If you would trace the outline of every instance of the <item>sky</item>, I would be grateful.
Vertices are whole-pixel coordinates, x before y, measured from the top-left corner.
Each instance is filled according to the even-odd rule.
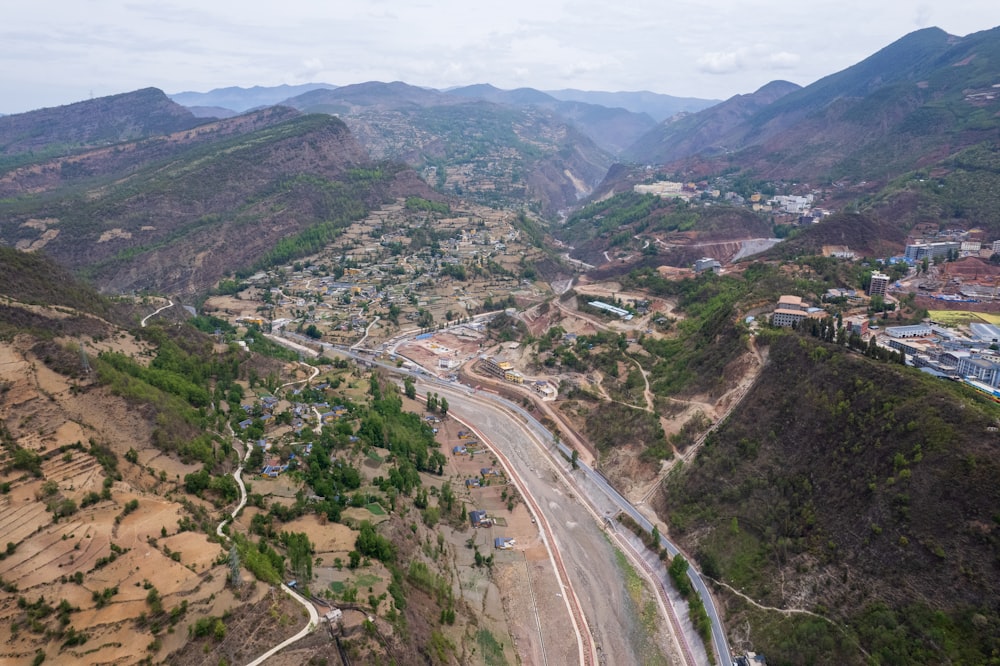
[[[771,80],[784,79],[803,85],[850,66],[915,29],[936,26],[960,36],[1000,25],[1000,3],[996,0],[717,0],[711,4],[697,0],[478,0],[103,0],[34,0],[6,5],[0,25],[0,113],[14,113],[153,86],[170,93],[227,87],[322,82],[339,85],[378,80],[441,88],[487,82],[501,88],[645,90],[678,96],[718,99],[753,91]]]

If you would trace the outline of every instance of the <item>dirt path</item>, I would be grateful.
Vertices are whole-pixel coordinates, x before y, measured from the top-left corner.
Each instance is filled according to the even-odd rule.
[[[836,628],[847,638],[867,657],[871,658],[871,656],[838,622],[817,613],[805,609],[795,608],[782,608],[763,605],[745,594],[726,583],[708,577],[701,574],[706,578],[715,584],[725,588],[730,592],[755,607],[762,610],[780,613],[785,616],[800,615],[807,615],[824,621]]]

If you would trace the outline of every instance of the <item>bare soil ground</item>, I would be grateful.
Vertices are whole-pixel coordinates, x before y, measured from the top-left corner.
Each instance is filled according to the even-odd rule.
[[[0,530],[13,548],[0,562],[0,577],[18,590],[0,594],[0,663],[29,663],[40,648],[53,663],[135,663],[149,655],[163,654],[144,649],[155,640],[149,626],[141,627],[131,621],[147,610],[145,583],[156,587],[167,610],[187,600],[188,610],[181,623],[192,622],[212,596],[221,592],[226,569],[212,571],[212,564],[221,549],[203,534],[188,532],[178,534],[178,520],[185,514],[180,504],[161,495],[174,487],[157,479],[162,471],[172,480],[195,468],[184,466],[148,447],[151,429],[141,413],[87,379],[73,380],[54,372],[30,352],[31,340],[0,342],[0,385],[8,387],[0,404],[0,416],[16,445],[41,454],[40,478],[16,469],[0,474],[0,482],[10,483],[10,492],[0,498]],[[16,600],[22,595],[30,604],[42,598],[54,606],[64,599],[78,610],[69,614],[69,626],[89,637],[81,646],[66,646],[58,636],[46,638],[45,631],[62,632],[54,616],[48,616],[32,627]],[[62,447],[105,445],[117,454],[122,479],[111,486],[111,499],[80,508],[87,493],[101,493],[107,473],[87,451]],[[142,351],[130,338],[114,335],[100,343],[130,354]],[[47,504],[72,501],[77,512],[56,520]],[[106,605],[97,605],[93,594],[116,588]],[[141,465],[126,463],[124,452],[136,448]],[[139,504],[132,514],[123,515],[124,505],[134,499]],[[166,548],[181,553],[179,562],[167,555]],[[174,636],[163,635],[162,645],[168,645]],[[82,573],[80,584],[70,578]],[[88,355],[94,348],[87,342]]]

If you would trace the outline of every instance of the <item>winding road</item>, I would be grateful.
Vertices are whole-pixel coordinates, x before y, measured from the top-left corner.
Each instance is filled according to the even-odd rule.
[[[141,320],[140,325],[142,328],[146,327],[147,321],[152,317],[157,315],[165,310],[170,308],[174,306],[174,302],[170,299],[168,299],[168,305],[163,306],[148,315]]]
[[[258,666],[284,648],[309,635],[319,623],[319,615],[314,605],[296,593],[282,582],[281,589],[306,609],[310,621],[296,634],[270,649],[247,664],[247,666]],[[217,526],[216,534],[221,538],[230,540],[229,536],[225,534],[224,528],[227,523],[235,520],[240,511],[245,507],[247,500],[247,494],[245,484],[242,478],[244,463],[249,459],[252,447],[249,443],[245,443],[246,451],[237,469],[233,471],[233,476],[240,490],[240,500],[230,515]],[[230,425],[231,438],[235,441],[236,439]]]
[[[552,460],[545,448],[555,442],[553,435],[523,408],[501,397],[485,392],[474,392],[462,385],[442,381],[423,372],[411,372],[375,362],[386,370],[415,376],[420,381],[434,385],[434,391],[448,395],[450,414],[461,414],[475,423],[487,439],[507,454],[507,458],[522,474],[523,479],[534,482],[530,489],[553,527],[556,546],[565,558],[575,558],[570,571],[575,574],[576,585],[587,609],[604,607],[615,591],[609,583],[618,574],[600,575],[602,556],[613,562],[614,554],[607,552],[607,540],[602,536],[599,544],[588,540],[586,530],[580,529],[587,523],[596,526],[603,520],[621,512],[628,513],[645,531],[652,532],[653,524],[608,483],[600,473],[581,462],[572,482],[589,505],[582,515],[574,515],[574,508],[584,509],[581,502],[565,502],[565,494],[542,473],[553,469]],[[731,664],[731,657],[723,628],[710,592],[692,564],[688,573],[705,606],[713,627],[713,646],[721,664]],[[620,660],[630,651],[623,640],[628,630],[624,618],[603,616],[600,623],[590,622],[604,651]],[[706,663],[708,659],[700,639],[686,641],[694,663]],[[661,544],[673,556],[681,551],[671,542],[661,535]],[[572,449],[563,444],[555,443],[558,452],[568,459],[572,454]],[[359,358],[351,351],[338,348],[339,352]],[[668,586],[664,570],[661,585]]]
[[[448,397],[450,414],[461,416],[476,427],[519,475],[551,529],[552,538],[585,614],[600,615],[588,622],[599,658],[612,663],[641,663],[629,638],[631,634],[630,618],[619,611],[627,606],[627,594],[608,537],[600,527],[619,513],[626,513],[644,530],[651,532],[654,526],[598,472],[582,462],[568,483],[549,446],[568,460],[572,454],[571,448],[557,442],[551,433],[523,408],[499,396],[484,392],[476,392],[463,385],[441,380],[421,370],[409,371],[362,356],[350,349],[323,343],[322,347],[398,374],[409,375]],[[733,663],[727,640],[711,593],[691,562],[688,572],[692,585],[701,598],[712,624],[712,647],[706,646],[699,640],[687,640],[686,660],[698,664],[710,661],[705,649],[713,649],[721,666]],[[661,544],[672,557],[681,551],[661,534]],[[664,569],[660,586],[669,586]],[[299,345],[284,339],[283,344]],[[599,612],[610,607],[616,611]]]

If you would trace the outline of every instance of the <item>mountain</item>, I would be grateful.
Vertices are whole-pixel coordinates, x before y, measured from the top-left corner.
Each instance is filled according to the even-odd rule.
[[[275,107],[161,136],[83,151],[0,172],[2,240],[21,249],[42,250],[65,266],[86,275],[104,291],[149,290],[182,295],[203,294],[224,275],[296,256],[318,248],[353,220],[363,217],[369,208],[408,194],[436,197],[413,172],[399,164],[375,164],[341,120],[325,115],[305,115],[286,107]]]
[[[492,205],[521,205],[536,201],[548,215],[574,204],[601,180],[612,158],[571,123],[549,110],[534,106],[519,108],[413,86],[403,83],[370,82],[331,90],[317,90],[285,101],[289,105],[307,112],[337,113],[375,159],[401,160],[424,173],[425,178],[440,190]]]
[[[754,93],[736,96],[697,113],[684,113],[666,120],[640,138],[622,154],[622,158],[642,163],[668,163],[703,152],[717,153],[728,151],[724,139],[736,128],[756,113],[785,96],[800,89],[798,85],[784,81],[775,81],[765,85]]]
[[[309,83],[300,85],[254,86],[249,88],[235,87],[218,88],[205,92],[188,91],[173,94],[169,97],[178,104],[188,107],[221,107],[232,111],[241,112],[260,107],[275,105],[291,97],[297,96],[316,89],[333,89],[337,86],[324,83]]]
[[[58,195],[59,189],[108,178],[116,178],[149,164],[173,157],[196,146],[208,146],[225,139],[254,132],[302,115],[293,109],[285,107],[272,107],[221,122],[209,122],[202,119],[203,124],[194,129],[96,148],[78,150],[67,155],[42,160],[35,156],[31,164],[0,171],[0,196],[32,195],[36,197],[50,193]],[[60,149],[59,144],[45,147],[44,152]]]
[[[694,113],[717,104],[721,100],[679,97],[646,91],[620,92],[588,91],[573,89],[545,91],[554,98],[565,101],[576,101],[599,105],[611,108],[623,108],[638,114],[647,114],[659,123],[679,113]]]
[[[1000,608],[993,590],[1000,586],[998,507],[997,407],[982,394],[892,363],[879,362],[805,335],[787,334],[771,339],[768,362],[748,395],[706,442],[694,463],[669,480],[656,507],[669,523],[671,532],[719,585],[715,588],[726,609],[728,627],[754,627],[742,640],[767,655],[768,663],[859,664],[882,663],[987,663],[1000,649]],[[770,611],[766,609],[797,608],[797,612]]]
[[[613,154],[619,153],[654,126],[655,122],[647,114],[585,102],[560,100],[548,94],[529,88],[524,88],[507,91],[496,88],[487,83],[448,90],[447,94],[478,99],[520,108],[534,107],[546,109],[566,119],[588,136],[601,148]]]
[[[203,122],[186,109],[170,100],[163,92],[154,88],[146,89],[8,116],[0,117],[0,166],[14,164],[20,160],[17,156],[31,153],[30,160],[42,155],[62,153],[79,148],[123,142],[193,128]]]
[[[699,173],[715,172],[736,166],[763,178],[794,179],[823,179],[886,180],[913,168],[928,165],[981,141],[994,140],[1000,124],[1000,96],[995,93],[996,63],[1000,61],[1000,27],[958,38],[933,27],[909,34],[856,65],[779,98],[730,127],[697,155],[682,156],[672,148],[685,142],[680,138],[669,141],[662,152],[651,151],[641,154],[647,161],[667,163]],[[697,150],[698,143],[692,140],[690,147]],[[697,130],[699,121],[688,121]],[[711,109],[694,115],[711,114]]]
[[[194,116],[201,118],[208,118],[219,119],[232,117],[239,114],[239,112],[226,108],[214,106],[189,106],[188,109]]]

